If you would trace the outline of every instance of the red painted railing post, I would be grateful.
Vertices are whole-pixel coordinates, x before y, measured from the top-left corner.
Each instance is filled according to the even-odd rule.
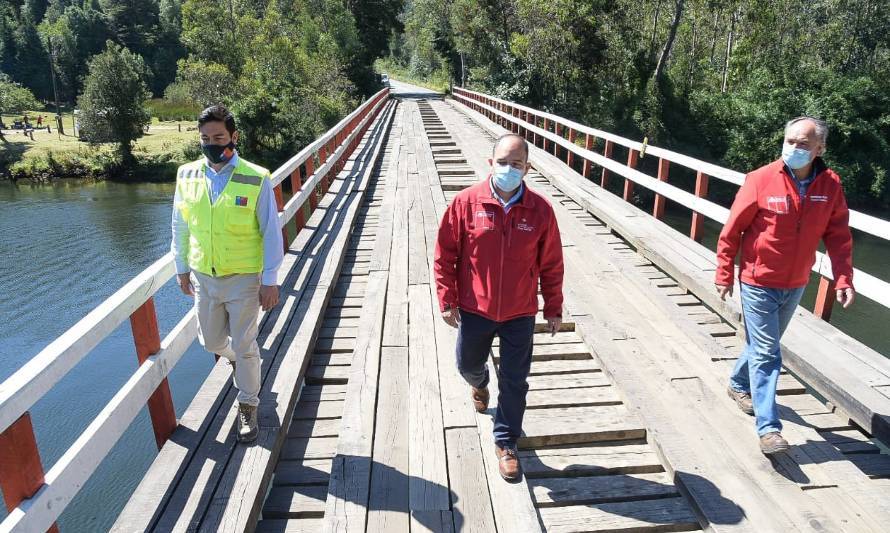
[[[135,311],[130,316],[130,323],[139,365],[143,364],[151,356],[159,352],[161,347],[161,342],[153,298],[150,297]],[[177,426],[175,411],[167,379],[165,377],[149,398],[147,403],[158,449],[161,449]]]
[[[582,173],[585,178],[589,178],[591,171],[592,162],[589,159],[585,158],[583,164]],[[585,150],[591,151],[593,147],[594,138],[589,134],[585,134]]]
[[[273,189],[278,212],[281,213],[284,209],[284,204],[281,184],[280,183]],[[287,220],[281,229],[283,241],[283,248],[286,253],[289,248],[290,241],[289,239],[287,227]]]
[[[604,148],[603,156],[610,160],[613,152],[613,144],[611,140],[606,140]],[[601,181],[600,186],[604,188],[607,186],[609,174],[609,171],[604,167],[601,174]]]
[[[44,473],[31,421],[30,414],[26,412],[0,435],[0,484],[7,510],[11,512],[23,501],[32,497],[45,484]],[[58,533],[58,528],[55,524],[48,531]]]
[[[834,280],[821,276],[815,303],[814,314],[825,321],[829,321],[831,316],[833,306],[835,299],[836,289]]]
[[[665,205],[665,199],[661,194],[656,194],[653,209],[653,216],[659,220],[663,218]],[[658,171],[657,180],[664,182],[668,182],[669,160],[663,158],[659,158]]]
[[[566,162],[569,167],[573,167],[574,161],[574,153],[571,149],[567,151]],[[576,132],[573,128],[569,128],[569,135],[568,140],[574,147],[576,139]]]
[[[544,128],[545,132],[549,132],[550,128],[550,123],[549,119],[545,118],[544,121],[544,125],[543,130]],[[549,152],[548,145],[548,141],[547,137],[543,137],[542,142],[543,140],[543,149],[545,152]]]
[[[539,147],[539,136],[536,132],[532,132],[532,144],[537,147]],[[536,128],[539,127],[539,117],[532,113],[531,122]]]
[[[302,189],[302,182],[300,173],[300,169],[299,167],[293,171],[290,176],[292,191],[292,193],[295,197]],[[296,232],[298,233],[302,228],[304,223],[303,208],[299,208],[294,217]]]
[[[313,176],[314,172],[314,154],[312,154],[305,163],[306,171],[306,182]],[[317,187],[313,187],[313,190],[309,197],[310,211],[310,216],[317,206],[318,202],[317,191]]]
[[[628,202],[632,202],[634,186],[634,182],[626,178],[624,179],[623,199]],[[635,169],[638,163],[639,151],[630,148],[626,166],[632,169]]]
[[[690,237],[697,242],[702,242],[702,236],[704,216],[696,211],[693,210]],[[695,195],[700,198],[706,198],[708,193],[709,176],[700,171],[699,171],[696,178]]]

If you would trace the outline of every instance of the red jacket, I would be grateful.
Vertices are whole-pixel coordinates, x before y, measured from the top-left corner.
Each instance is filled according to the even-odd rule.
[[[544,316],[550,318],[562,316],[562,286],[564,269],[561,242],[555,215],[551,206],[542,196],[532,191],[526,186],[521,200],[506,213],[492,192],[488,178],[460,192],[452,201],[444,215],[439,229],[435,257],[435,275],[440,309],[444,310],[446,305],[481,315],[491,320],[501,322],[519,317],[536,315],[538,310],[537,292],[539,279],[544,302]]]
[[[848,223],[849,213],[839,177],[819,158],[815,159],[816,175],[804,198],[800,198],[796,183],[788,172],[781,159],[748,174],[733,203],[729,218],[720,235],[717,246],[716,284],[732,285],[734,277],[734,260],[741,244],[740,280],[746,284],[764,287],[787,289],[805,286],[808,282],[820,239],[824,241],[832,266],[833,274],[837,289],[852,287],[852,238]]]

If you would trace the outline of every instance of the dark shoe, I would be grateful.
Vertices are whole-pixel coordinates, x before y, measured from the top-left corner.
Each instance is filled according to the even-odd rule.
[[[730,398],[731,398],[736,402],[738,406],[745,414],[754,415],[753,404],[751,394],[747,392],[741,392],[735,391],[732,387],[728,387],[727,391]]]
[[[489,391],[487,387],[479,389],[471,387],[472,392],[471,395],[474,407],[478,413],[484,413],[488,407],[490,396]]]
[[[511,447],[502,447],[496,444],[496,452],[499,462],[499,472],[503,479],[507,481],[515,481],[521,478],[521,473],[520,465],[516,449]]]
[[[788,450],[790,447],[787,441],[783,438],[779,432],[770,432],[760,437],[760,447],[763,454],[770,455]]]
[[[253,406],[248,404],[239,403],[238,423],[237,434],[237,441],[246,443],[255,441],[258,433],[257,406]]]

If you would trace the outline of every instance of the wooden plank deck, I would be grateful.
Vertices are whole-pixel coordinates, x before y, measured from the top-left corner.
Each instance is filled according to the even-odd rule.
[[[571,171],[552,156],[534,148],[529,185],[549,198],[559,218],[566,260],[566,326],[556,335],[536,333],[526,417],[519,449],[526,477],[519,483],[505,483],[498,474],[491,431],[496,395],[488,412],[476,414],[454,360],[455,332],[439,318],[432,267],[438,221],[454,194],[486,174],[493,140],[503,129],[463,108],[413,89],[389,109],[392,120],[366,182],[347,192],[346,178],[323,199],[323,206],[289,256],[288,302],[264,324],[263,355],[271,363],[262,394],[287,396],[277,375],[292,379],[293,397],[284,422],[270,420],[268,428],[281,428],[258,453],[232,443],[231,393],[199,396],[182,438],[189,449],[159,455],[171,466],[151,472],[120,520],[118,530],[308,532],[364,532],[687,531],[707,528],[718,531],[881,531],[888,521],[888,457],[845,417],[812,396],[793,374],[783,374],[780,401],[792,452],[770,462],[759,453],[751,419],[740,413],[725,394],[726,372],[742,345],[734,324],[706,306],[670,273],[640,254],[577,198],[577,183],[556,179]],[[228,368],[219,364],[207,382],[220,389],[228,386]],[[499,365],[496,346],[488,364]],[[164,479],[182,480],[164,489]],[[213,414],[202,420],[198,408]]]

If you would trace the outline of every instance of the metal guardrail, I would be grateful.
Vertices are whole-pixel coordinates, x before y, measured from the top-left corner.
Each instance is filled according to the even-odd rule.
[[[176,274],[172,253],[168,253],[135,277],[40,352],[0,385],[0,483],[9,515],[0,525],[0,531],[39,532],[56,529],[56,520],[147,403],[158,447],[162,447],[177,425],[171,394],[166,377],[197,336],[197,325],[194,310],[188,311],[164,339],[160,338],[153,295]],[[80,361],[128,317],[130,321],[140,366],[56,463],[44,474],[28,410],[48,392]],[[320,194],[324,193],[388,98],[390,89],[383,89],[271,174],[279,213],[279,226],[284,235],[285,249],[290,245],[286,225],[295,218],[298,233],[307,219],[305,208],[315,209]],[[294,195],[285,205],[282,201],[281,184],[290,177]]]

